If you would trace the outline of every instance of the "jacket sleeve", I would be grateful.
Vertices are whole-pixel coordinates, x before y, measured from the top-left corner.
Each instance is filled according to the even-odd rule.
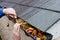
[[[5,15],[3,12],[3,8],[0,8],[0,18]]]

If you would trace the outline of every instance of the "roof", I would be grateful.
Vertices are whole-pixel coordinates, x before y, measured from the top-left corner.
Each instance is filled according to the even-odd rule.
[[[0,3],[1,6],[9,7],[13,7],[16,11],[18,16],[22,18],[30,23],[35,26],[39,28],[44,31],[46,30],[55,22],[60,18],[60,5],[60,0],[1,0]],[[59,12],[55,12],[58,11],[59,11]],[[54,11],[54,10],[55,10],[55,11]]]

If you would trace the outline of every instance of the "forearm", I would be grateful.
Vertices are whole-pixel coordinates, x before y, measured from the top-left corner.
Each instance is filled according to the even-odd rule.
[[[20,40],[20,38],[19,31],[15,29],[12,30],[14,30],[13,33],[14,34],[13,37],[14,35],[14,40]]]
[[[19,36],[18,36],[14,34],[14,40],[20,40]]]

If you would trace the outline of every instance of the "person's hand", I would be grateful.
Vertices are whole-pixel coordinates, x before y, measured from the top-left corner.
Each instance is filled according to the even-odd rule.
[[[16,13],[14,9],[12,8],[5,8],[7,9],[3,9],[3,13],[4,13],[8,16],[14,18],[16,18]]]
[[[15,23],[13,27],[15,28],[13,28],[14,40],[19,40],[20,38],[20,34],[19,36],[20,33],[19,32],[20,26],[19,28],[20,24],[18,23],[16,23],[16,25]]]
[[[19,32],[20,26],[19,28],[20,24],[18,23],[16,23],[15,25],[14,23],[13,30],[14,35],[19,36]]]

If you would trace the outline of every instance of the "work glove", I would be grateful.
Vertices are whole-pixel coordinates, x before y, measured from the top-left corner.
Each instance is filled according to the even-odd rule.
[[[18,36],[19,36],[19,33],[20,25],[21,24],[17,23],[15,25],[14,23],[13,29],[13,33]]]
[[[5,8],[4,10],[3,8],[3,13],[4,13],[8,16],[14,18],[16,18],[16,13],[14,9],[12,8]]]
[[[20,35],[19,31],[20,27],[19,28],[20,24],[19,23],[15,23],[17,24],[14,24],[13,28],[13,32],[14,40],[20,40],[20,36],[19,33]]]

